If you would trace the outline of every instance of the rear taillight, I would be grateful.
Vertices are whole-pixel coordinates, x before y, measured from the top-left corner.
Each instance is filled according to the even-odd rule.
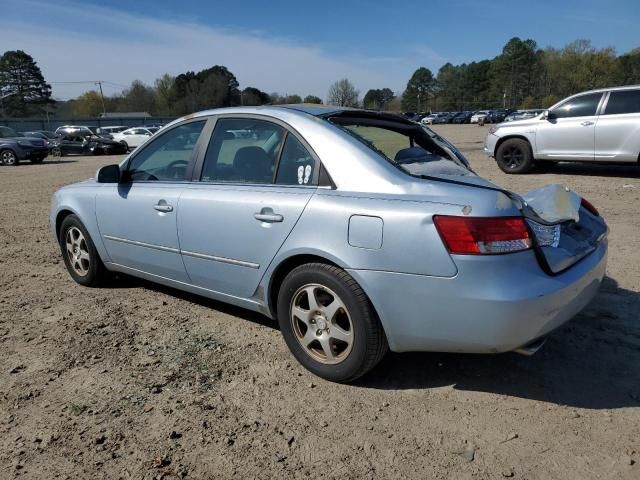
[[[501,217],[481,218],[437,215],[433,217],[437,229],[448,251],[453,254],[479,255],[486,254],[497,254],[515,252],[530,249],[532,245],[532,240],[527,225],[522,217]]]
[[[599,216],[599,213],[597,209],[590,202],[583,198],[581,200],[581,206],[591,213],[596,216]]]

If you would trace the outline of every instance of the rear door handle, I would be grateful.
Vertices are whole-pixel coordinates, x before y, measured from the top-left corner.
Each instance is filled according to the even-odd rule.
[[[594,124],[594,122],[590,121],[584,121],[580,124],[583,126],[589,126]]]
[[[173,211],[173,206],[168,204],[165,200],[159,200],[158,203],[153,207],[156,211],[168,213]]]
[[[259,221],[270,223],[278,223],[283,221],[284,217],[280,214],[274,213],[273,209],[269,207],[264,207],[266,208],[262,208],[260,212],[254,214],[254,218]]]

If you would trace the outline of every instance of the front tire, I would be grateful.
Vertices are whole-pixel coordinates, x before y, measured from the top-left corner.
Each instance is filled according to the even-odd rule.
[[[125,154],[129,152],[130,148],[126,141],[122,141],[119,143],[121,143],[124,149]]]
[[[60,228],[58,238],[65,265],[72,278],[80,285],[91,287],[98,287],[105,283],[110,276],[99,256],[91,237],[82,223],[76,215],[72,214],[64,218]]]
[[[279,291],[277,304],[278,320],[284,339],[295,358],[308,370],[325,379],[336,382],[351,382],[373,369],[387,352],[388,346],[384,330],[370,301],[356,281],[346,272],[334,266],[320,263],[311,263],[297,267],[286,276]]]
[[[508,174],[519,174],[528,172],[533,166],[533,157],[529,143],[525,140],[517,138],[513,138],[504,141],[498,148],[496,154],[496,160],[499,167],[502,171]]]
[[[4,150],[0,152],[0,163],[9,166],[17,166],[19,163],[19,161],[16,154],[11,150]]]

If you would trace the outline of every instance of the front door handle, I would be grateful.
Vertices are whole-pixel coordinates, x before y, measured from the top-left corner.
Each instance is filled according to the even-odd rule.
[[[583,126],[589,126],[594,124],[594,122],[590,121],[584,121],[580,124]]]
[[[266,208],[262,208],[260,212],[254,214],[254,218],[259,221],[264,222],[271,223],[275,223],[282,222],[284,218],[281,214],[274,213],[273,209],[269,207],[264,207]]]
[[[173,211],[173,206],[168,204],[165,200],[159,200],[157,204],[152,207],[156,210],[160,212],[168,213]]]

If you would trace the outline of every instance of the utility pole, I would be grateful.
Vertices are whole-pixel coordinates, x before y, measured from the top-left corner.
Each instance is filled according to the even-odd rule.
[[[102,104],[103,116],[105,116],[106,112],[105,104],[102,86],[102,81],[100,80],[96,81],[95,84],[99,86],[99,88],[101,99]]]

